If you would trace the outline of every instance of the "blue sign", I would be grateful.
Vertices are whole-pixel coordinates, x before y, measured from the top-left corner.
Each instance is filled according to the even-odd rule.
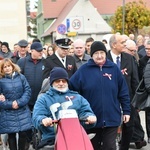
[[[66,19],[67,31],[68,32],[70,32],[70,19]]]
[[[57,28],[58,33],[60,34],[64,34],[67,30],[66,26],[64,24],[60,24]]]

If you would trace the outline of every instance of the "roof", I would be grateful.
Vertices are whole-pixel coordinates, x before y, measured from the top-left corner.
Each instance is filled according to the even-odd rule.
[[[30,17],[33,19],[35,19],[37,14],[37,12],[30,12]]]
[[[114,14],[117,9],[118,6],[122,6],[123,4],[123,0],[108,0],[110,1],[102,0],[90,0],[91,2],[101,15],[105,15]],[[150,8],[150,0],[143,0],[146,4],[147,7]],[[126,3],[136,1],[138,2],[140,0],[124,0],[125,2]]]
[[[50,0],[42,0],[43,8],[43,13],[44,19],[56,19],[47,30],[43,33],[42,37],[44,37],[48,35],[54,31],[56,31],[58,26],[64,19],[74,6],[78,1],[79,0],[58,0],[54,1]],[[118,6],[122,6],[123,4],[123,0],[115,0],[115,3],[114,0],[108,0],[110,1],[102,0],[89,0],[98,11],[101,15],[109,15],[114,14]],[[144,1],[150,9],[150,0],[144,0]],[[125,4],[126,3],[134,1],[140,1],[138,0],[125,0]]]
[[[67,4],[64,8],[60,14],[58,18],[48,29],[42,36],[43,37],[49,35],[51,32],[56,31],[56,27],[63,21],[66,16],[67,16],[68,12],[70,12],[72,8],[76,3],[78,0],[72,0],[68,3]]]
[[[69,1],[72,1],[70,0],[55,0],[57,1],[49,0],[42,0],[43,10],[44,14],[43,12],[43,16],[45,19],[50,18],[57,18],[60,14],[62,10],[63,8],[64,10],[64,8]]]
[[[57,18],[60,14],[62,10],[66,5],[69,2],[73,0],[55,0],[57,1],[49,0],[42,0],[43,8],[43,12],[44,12],[43,14],[45,19],[50,18]],[[123,0],[106,0],[108,1],[104,0],[90,0],[91,2],[101,15],[114,14],[118,6],[122,6],[123,4]],[[149,9],[150,7],[150,0],[143,0],[146,4]],[[126,3],[134,1],[138,1],[137,2],[140,0],[124,0],[125,2]]]

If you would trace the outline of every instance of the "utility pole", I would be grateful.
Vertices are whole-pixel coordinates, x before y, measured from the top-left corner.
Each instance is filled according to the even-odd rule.
[[[124,34],[125,26],[125,0],[123,0],[123,10],[122,14],[123,12],[122,25],[122,34]]]

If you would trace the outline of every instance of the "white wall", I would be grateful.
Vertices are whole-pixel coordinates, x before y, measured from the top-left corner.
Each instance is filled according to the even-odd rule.
[[[95,40],[101,41],[103,37],[103,35],[110,33],[111,33],[111,28],[105,21],[97,11],[91,3],[90,1],[80,0],[76,3],[76,4],[68,14],[64,20],[63,20],[62,24],[66,25],[67,28],[67,19],[69,19],[70,23],[70,32],[77,32],[77,36],[73,37],[69,37],[73,40],[80,38],[85,41],[88,37],[92,37]],[[74,20],[79,20],[81,24],[80,28],[79,29],[75,29],[73,28],[73,24]],[[58,38],[62,38],[66,37],[65,33],[64,35],[59,34],[56,30],[56,37]],[[66,33],[67,35],[67,32]]]
[[[23,39],[27,39],[27,32],[26,9],[26,0],[0,0],[0,41],[4,42],[4,41],[8,42],[11,50],[13,50],[13,44],[18,42],[19,40]]]
[[[79,33],[84,33],[88,34],[88,33],[92,34],[96,33],[95,34],[99,33],[106,34],[105,32],[111,32],[111,28],[105,21],[94,7],[91,3],[90,1],[80,0],[79,0],[70,12],[66,17],[64,21],[63,20],[63,24],[66,24],[66,20],[67,18],[76,17],[82,17],[83,19],[82,26],[80,27],[84,30],[82,31],[75,30]],[[72,25],[72,22],[70,22],[70,25]]]

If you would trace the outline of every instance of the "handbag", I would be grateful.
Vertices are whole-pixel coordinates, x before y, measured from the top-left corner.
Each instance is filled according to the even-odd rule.
[[[133,107],[139,110],[146,110],[150,109],[150,93],[149,95],[145,87],[144,79],[143,77],[139,84],[135,92],[135,94],[133,98],[131,103]]]

